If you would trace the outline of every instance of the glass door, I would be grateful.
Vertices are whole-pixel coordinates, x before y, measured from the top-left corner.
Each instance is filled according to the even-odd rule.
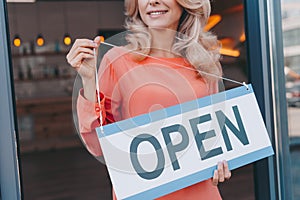
[[[4,47],[0,53],[0,80],[1,84],[0,109],[1,118],[0,125],[0,130],[10,134],[0,134],[1,150],[0,174],[2,199],[21,199],[20,182],[23,183],[23,193],[25,199],[56,198],[66,198],[73,199],[78,198],[111,199],[111,187],[105,166],[100,163],[87,152],[80,141],[72,124],[71,111],[71,101],[70,94],[75,74],[69,70],[64,57],[70,47],[63,44],[62,38],[67,31],[73,38],[92,38],[104,29],[112,31],[121,29],[124,20],[123,11],[123,1],[38,1],[32,4],[16,3],[8,3],[3,0],[0,5],[0,36],[5,39],[0,41],[0,46]],[[228,182],[218,185],[224,199],[290,199],[291,182],[289,151],[289,141],[287,137],[286,114],[285,98],[282,49],[278,40],[281,36],[279,31],[278,14],[280,7],[279,0],[272,1],[234,0],[229,1],[215,0],[212,4],[212,14],[207,29],[215,33],[222,44],[222,65],[224,77],[241,82],[251,82],[254,87],[256,94],[275,152],[274,156],[234,170],[232,178]],[[292,156],[297,156],[297,138],[291,142]],[[44,38],[45,44],[41,46],[35,43],[35,39],[41,34]],[[287,60],[289,65],[297,71],[298,67],[292,67],[297,59],[291,56]],[[289,115],[294,116],[298,106],[289,106]],[[224,82],[225,88],[230,89],[238,86],[230,82]],[[18,35],[21,40],[21,46],[14,42]],[[294,129],[295,122],[289,122],[290,128]],[[290,130],[290,136],[296,136],[295,132]],[[19,171],[22,171],[22,181],[20,181]],[[29,25],[28,21],[36,22]],[[20,170],[18,162],[22,163]],[[13,181],[8,177],[14,177]]]

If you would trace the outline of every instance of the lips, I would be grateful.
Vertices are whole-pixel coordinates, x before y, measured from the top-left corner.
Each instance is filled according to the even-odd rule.
[[[154,16],[165,14],[169,11],[167,10],[154,10],[156,11],[151,11],[147,12],[147,15]]]

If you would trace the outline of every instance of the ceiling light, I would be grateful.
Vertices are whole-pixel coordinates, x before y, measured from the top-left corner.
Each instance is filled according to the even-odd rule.
[[[13,39],[13,45],[16,47],[20,47],[22,43],[21,39],[17,33]]]
[[[15,16],[12,18],[13,26],[14,24],[14,28],[16,32],[16,33],[13,39],[13,45],[16,47],[20,47],[22,42],[20,37],[18,33],[19,33],[18,31],[18,27],[17,16]],[[12,4],[14,5],[12,5],[13,13],[17,13],[16,9],[16,5]]]
[[[234,57],[239,57],[240,55],[240,51],[238,50],[231,49],[227,48],[223,48],[223,46],[220,50],[220,53],[223,55]]]
[[[39,34],[36,39],[36,44],[39,46],[43,46],[45,42],[45,41],[42,35],[40,34]]]
[[[210,16],[206,25],[204,28],[205,31],[209,31],[211,29],[220,22],[222,18],[221,15],[219,15],[215,14],[217,15],[212,15]]]
[[[245,32],[243,32],[239,39],[240,42],[244,42],[246,39]]]
[[[72,40],[69,34],[67,32],[64,36],[64,37],[63,41],[66,46],[69,46],[72,42]]]
[[[234,39],[229,37],[225,37],[227,38],[223,38],[219,41],[222,43],[222,48],[220,49],[220,53],[223,55],[234,57],[239,57],[240,55],[240,51],[236,49],[235,50],[235,45],[236,43]]]
[[[235,40],[231,37],[226,37],[221,39],[220,40],[221,44],[222,42],[222,47],[234,47],[235,45]]]

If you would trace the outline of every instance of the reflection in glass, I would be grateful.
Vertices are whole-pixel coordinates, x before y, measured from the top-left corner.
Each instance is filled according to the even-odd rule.
[[[286,96],[288,109],[288,113],[289,135],[290,139],[291,161],[292,167],[293,187],[294,199],[300,199],[300,194],[299,189],[295,189],[300,187],[300,125],[299,121],[300,113],[300,36],[300,0],[282,0],[282,21],[283,35],[284,53],[285,59],[284,63],[285,65],[284,69],[286,80]]]
[[[43,47],[37,47],[34,42],[36,35],[37,28],[35,23],[27,23],[31,21],[35,21],[36,3],[30,4],[14,4],[21,12],[13,12],[12,4],[8,4],[9,19],[13,19],[17,14],[19,28],[22,32],[22,45],[18,48],[12,46],[13,66],[20,135],[24,193],[25,199],[86,199],[111,199],[111,186],[108,180],[105,167],[94,159],[84,149],[78,148],[81,144],[75,132],[71,117],[71,100],[70,96],[75,75],[66,64],[65,55],[69,47],[62,44],[61,38],[66,31],[60,22],[63,10],[63,4],[59,2],[44,1],[39,3],[40,12],[45,16],[41,21],[45,24],[41,30],[47,41]],[[223,47],[223,57],[221,61],[225,77],[242,82],[248,82],[245,46],[246,41],[244,27],[244,11],[243,0],[233,0],[229,1],[215,0],[212,4],[212,21],[210,29],[218,35]],[[123,1],[67,1],[69,22],[71,38],[93,38],[98,30],[109,29],[118,30],[122,29],[123,17]],[[235,170],[230,183],[220,184],[221,193],[225,199],[254,199],[254,186],[252,174],[252,165]],[[11,21],[11,37],[17,32]],[[226,89],[238,86],[226,81]],[[55,23],[55,27],[49,26]]]

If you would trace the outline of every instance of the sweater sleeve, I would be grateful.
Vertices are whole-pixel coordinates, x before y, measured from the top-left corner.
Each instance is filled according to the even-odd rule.
[[[98,74],[99,78],[100,96],[100,105],[96,102],[92,102],[85,99],[83,89],[80,90],[77,102],[77,110],[79,129],[80,135],[83,142],[86,147],[91,154],[95,156],[102,156],[102,152],[95,128],[100,127],[100,111],[103,118],[103,125],[115,122],[117,118],[120,119],[120,115],[119,108],[121,104],[121,99],[119,93],[115,72],[112,65],[109,60],[104,57],[101,63]],[[96,90],[95,93],[96,96]]]
[[[102,156],[102,151],[98,139],[95,128],[100,126],[99,119],[100,114],[97,112],[99,108],[96,103],[89,101],[83,97],[83,89],[81,89],[79,93],[79,96],[77,102],[77,109],[78,121],[80,136],[82,140],[82,141],[90,153],[94,155],[95,156]],[[100,104],[101,102],[101,108],[104,108],[99,112],[102,112],[102,115],[105,120],[105,108],[104,106],[105,98],[102,98]]]

